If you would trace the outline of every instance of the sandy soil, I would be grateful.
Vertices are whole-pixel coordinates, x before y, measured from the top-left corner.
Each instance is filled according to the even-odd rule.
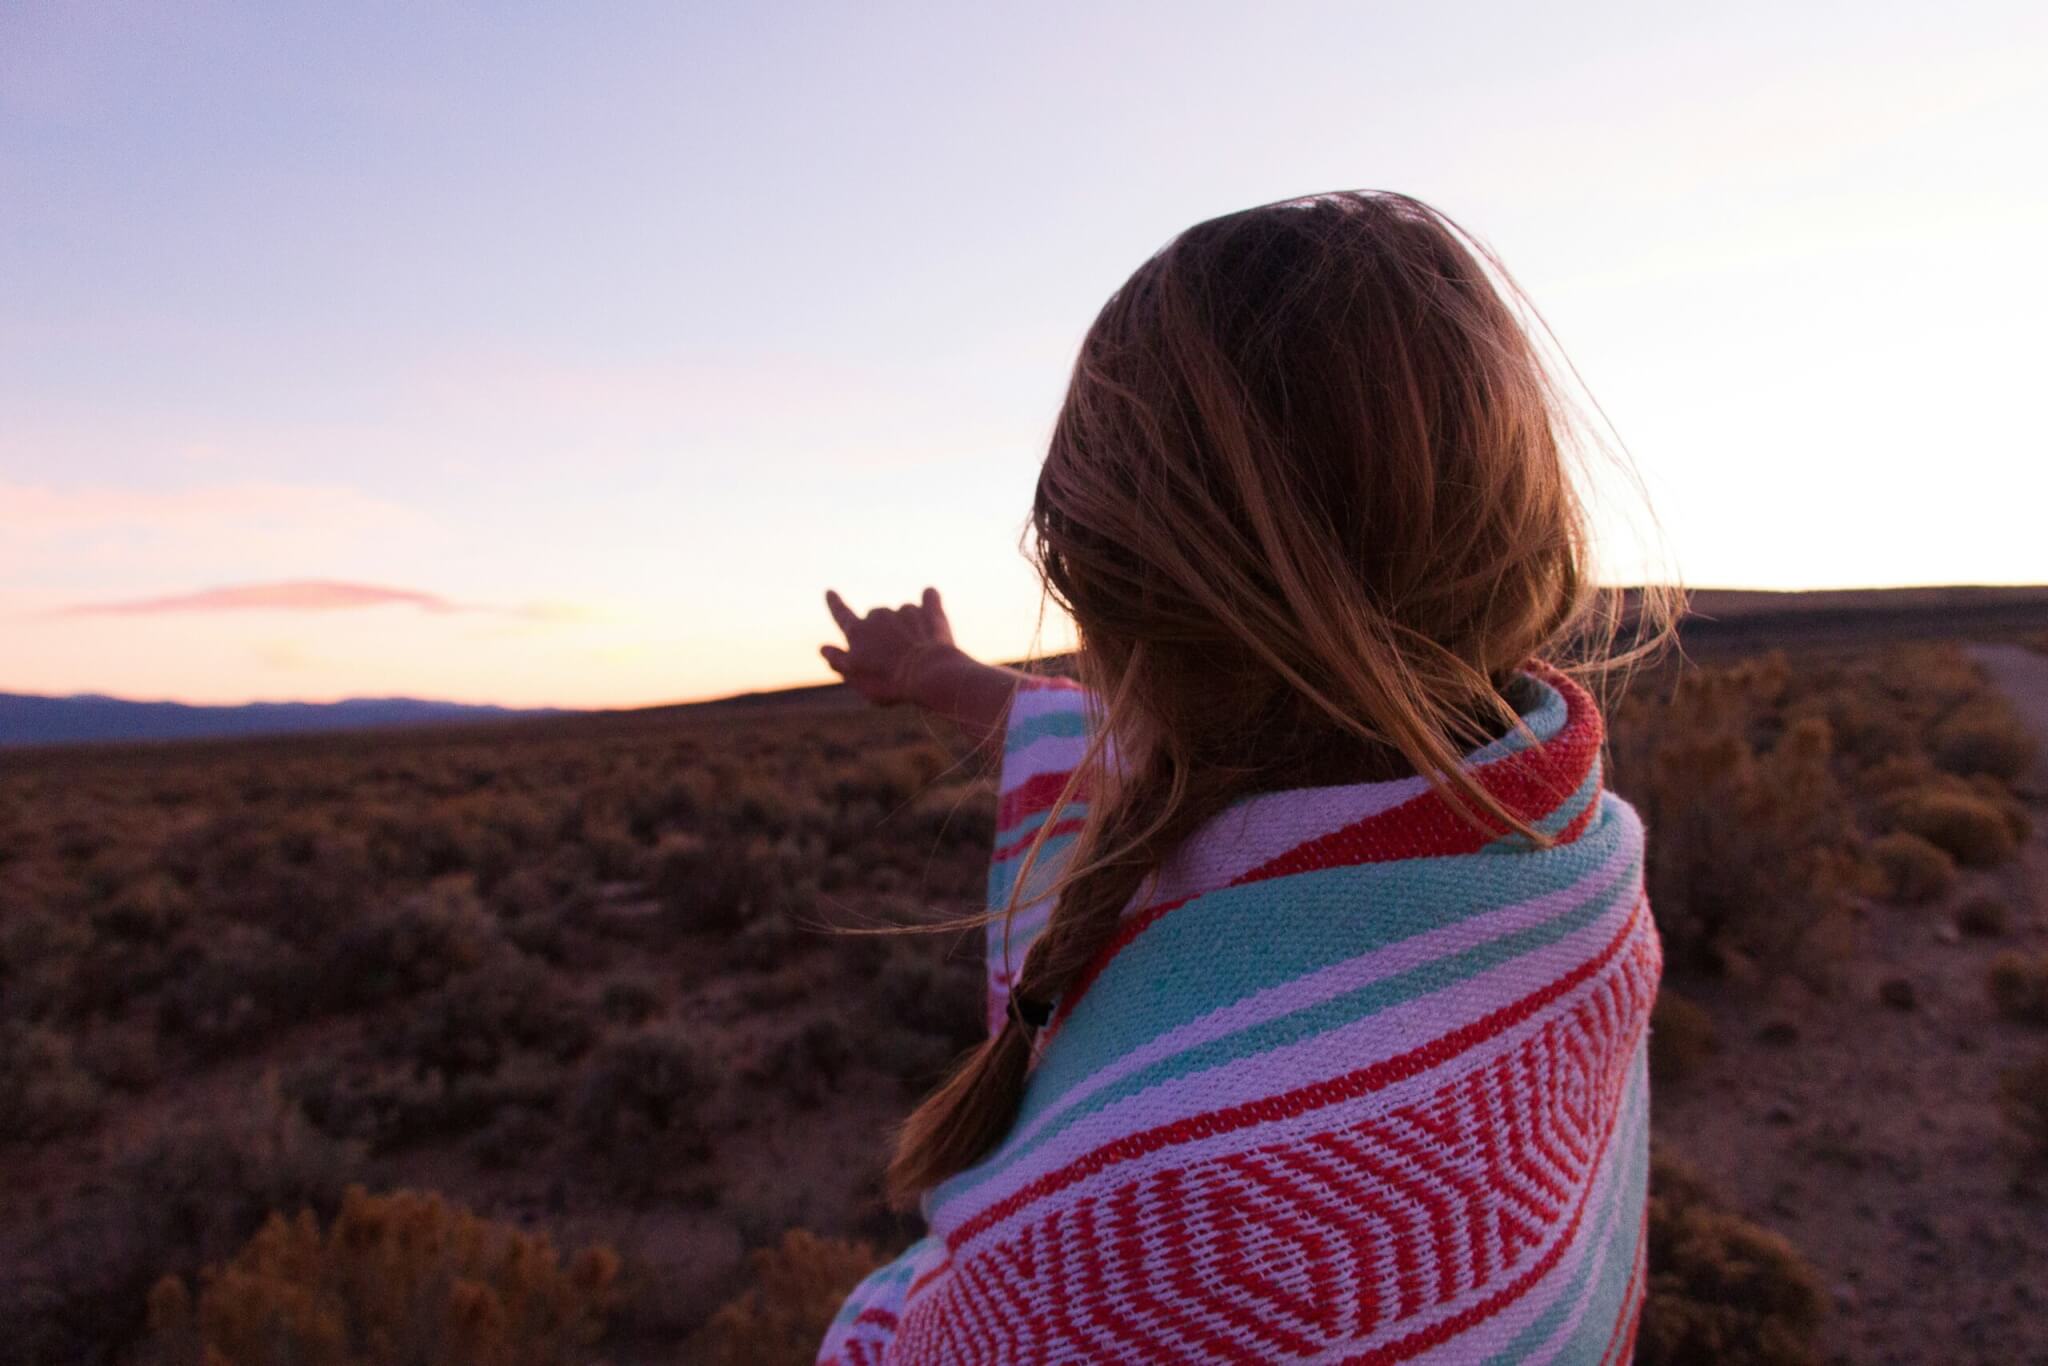
[[[1863,945],[1824,997],[1781,983],[1759,1004],[1753,988],[1688,988],[1716,1017],[1721,1049],[1693,1077],[1660,1086],[1655,1104],[1661,1140],[1699,1166],[1747,1215],[1787,1235],[1821,1269],[1835,1302],[1823,1341],[1830,1362],[2048,1364],[2048,1194],[2040,1177],[2025,1182],[2019,1144],[1997,1109],[1999,1072],[2048,1049],[2048,1031],[1997,1017],[1986,994],[1986,966],[2001,949],[2048,950],[2048,658],[2007,645],[1978,645],[1970,649],[2044,739],[2043,758],[2022,791],[2034,809],[2036,832],[2021,858],[1999,869],[1965,873],[1955,893],[1934,906],[1869,906],[1862,924]],[[2012,931],[2000,939],[1958,935],[1951,917],[1961,901],[1987,892],[2005,897],[2016,913]],[[1911,984],[1911,1008],[1886,1005],[1878,990],[1890,978]]]

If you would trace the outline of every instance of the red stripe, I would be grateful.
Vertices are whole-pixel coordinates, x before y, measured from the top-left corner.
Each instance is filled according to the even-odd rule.
[[[1073,770],[1060,770],[1033,774],[1003,794],[999,799],[997,817],[997,830],[1007,830],[1023,818],[1050,809],[1064,788]],[[1075,795],[1078,799],[1082,794],[1078,788]]]
[[[948,1249],[948,1256],[937,1265],[914,1279],[905,1296],[906,1302],[917,1295],[922,1289],[944,1273],[951,1266],[950,1249]]]
[[[881,1308],[869,1308],[862,1311],[854,1321],[855,1326],[871,1323],[882,1328],[892,1330],[897,1326],[897,1318],[895,1314]]]
[[[1053,1172],[1047,1173],[967,1221],[947,1237],[948,1249],[955,1249],[1002,1220],[1033,1203],[1116,1164],[1177,1145],[1232,1132],[1257,1124],[1285,1119],[1355,1098],[1438,1068],[1505,1031],[1599,972],[1619,951],[1639,924],[1645,902],[1639,895],[1625,924],[1598,954],[1526,996],[1405,1053],[1324,1081],[1308,1084],[1282,1094],[1199,1114],[1114,1139]]]
[[[1576,841],[1590,824],[1600,810],[1602,793],[1604,789],[1604,782],[1592,792],[1584,807],[1559,833],[1557,838],[1560,844],[1568,844]]]
[[[1486,843],[1514,832],[1484,812],[1473,813],[1493,828],[1481,832],[1433,788],[1408,801],[1298,846],[1237,879],[1242,884],[1288,873],[1398,859],[1474,852]],[[1567,704],[1566,722],[1549,741],[1480,766],[1472,776],[1508,809],[1532,824],[1559,806],[1586,781],[1601,743],[1604,728],[1591,696],[1565,676],[1541,665],[1531,669],[1559,691]]]
[[[1619,1361],[1623,1363],[1633,1362],[1633,1353],[1639,1330],[1645,1299],[1645,1295],[1639,1294],[1631,1313],[1627,1335]]]

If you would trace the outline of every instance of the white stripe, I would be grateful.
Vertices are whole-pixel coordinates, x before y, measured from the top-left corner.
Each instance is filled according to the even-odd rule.
[[[1044,773],[1070,771],[1080,763],[1086,752],[1086,738],[1054,735],[1040,737],[1004,758],[998,796],[1006,796],[1032,778]]]
[[[1024,684],[1013,693],[1008,715],[1011,722],[1065,712],[1080,712],[1084,710],[1089,695],[1082,689],[1042,684]]]

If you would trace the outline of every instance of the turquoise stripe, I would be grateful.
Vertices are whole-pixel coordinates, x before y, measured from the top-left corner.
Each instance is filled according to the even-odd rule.
[[[1038,740],[1049,737],[1084,738],[1088,735],[1086,714],[1077,706],[1074,710],[1053,711],[1033,716],[1014,719],[1007,729],[1004,748],[1006,756],[1017,752]]]
[[[1210,892],[1160,918],[1114,956],[1041,1063],[1026,1103],[1043,1108],[1125,1051],[1245,997],[1422,933],[1569,888],[1604,864],[1620,847],[1621,826],[1592,828],[1570,846],[1487,859],[1404,860],[1314,871]]]
[[[1032,889],[1042,894],[1062,867],[1067,852],[1078,838],[1078,834],[1068,833],[1048,838],[1032,870]],[[1016,876],[1023,866],[1025,854],[1021,853],[1013,858],[991,866],[987,898],[989,908],[999,910],[1007,905]],[[1035,900],[1038,896],[1030,896],[1025,900]]]
[[[1540,742],[1546,742],[1562,730],[1568,721],[1568,707],[1561,692],[1531,675],[1529,681],[1540,700],[1528,712],[1519,713]],[[1490,762],[1530,748],[1530,742],[1517,732],[1511,732],[1467,754],[1467,762],[1476,764]]]
[[[895,1259],[872,1272],[859,1283],[838,1310],[833,1321],[834,1328],[843,1325],[868,1308],[899,1303],[903,1296],[890,1293],[900,1288],[906,1288],[913,1277],[913,1261],[937,1236],[929,1234],[914,1243]]]
[[[1026,1142],[1001,1146],[990,1159],[939,1188],[942,1202],[961,1196],[1011,1167],[1084,1118],[1150,1088],[1303,1041],[1408,1001],[1439,991],[1553,943],[1633,902],[1635,889],[1632,867],[1623,871],[1607,896],[1576,905],[1545,921],[1368,984],[1338,996],[1190,1048],[1120,1079],[1053,1117]],[[1155,1038],[1159,1030],[1132,1031],[1122,1009],[1102,1024],[1084,1016],[1099,992],[1113,999],[1119,992],[1106,971],[1069,1021],[1058,1041],[1069,1048],[1049,1050],[1031,1083],[1017,1123],[1020,1128],[1054,1107],[1058,1099],[1139,1039]],[[1124,989],[1136,991],[1145,980],[1141,963],[1130,966],[1136,979]],[[1112,962],[1112,970],[1144,941],[1143,937]],[[1227,998],[1211,995],[1199,999],[1214,1003],[1198,1013],[1225,1003]],[[1226,954],[1187,954],[1214,962]],[[1092,1024],[1097,1038],[1085,1039]],[[1360,944],[1347,957],[1367,950]]]

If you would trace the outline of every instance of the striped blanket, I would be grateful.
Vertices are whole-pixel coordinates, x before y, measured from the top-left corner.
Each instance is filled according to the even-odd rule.
[[[1491,791],[1563,841],[1549,851],[1478,835],[1417,778],[1259,794],[1242,799],[1188,839],[1091,971],[1057,1004],[1012,1131],[988,1158],[925,1195],[928,1235],[862,1282],[841,1309],[819,1353],[820,1363],[1315,1362],[1627,1362],[1642,1300],[1648,1137],[1647,1021],[1663,961],[1642,884],[1643,829],[1635,810],[1601,785],[1602,722],[1591,696],[1565,676],[1535,662],[1520,676],[1517,703],[1539,743],[1514,733],[1467,756]],[[1074,686],[1047,680],[1018,693],[1007,723],[989,901],[1005,905],[1024,850],[1086,743],[1089,697]],[[1042,900],[990,934],[989,1022],[1003,1019],[1009,975],[1048,913]],[[1065,811],[1047,851],[1071,844],[1080,812]]]

